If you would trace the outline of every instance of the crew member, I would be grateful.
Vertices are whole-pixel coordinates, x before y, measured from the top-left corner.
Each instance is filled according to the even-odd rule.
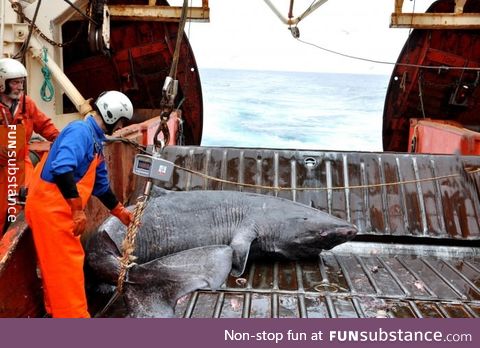
[[[39,110],[34,101],[23,93],[25,79],[28,73],[22,63],[10,58],[1,58],[0,63],[0,125],[1,129],[0,150],[0,237],[9,222],[13,222],[20,210],[19,206],[12,203],[17,201],[20,191],[24,193],[33,172],[33,166],[29,156],[28,143],[34,131],[51,142],[58,136],[59,132],[49,117]],[[16,136],[13,143],[8,148],[7,136],[13,129]]]
[[[84,318],[89,317],[85,292],[83,268],[84,262],[84,253],[80,238],[86,227],[86,217],[84,209],[91,194],[95,195],[122,223],[128,226],[134,216],[117,200],[110,187],[107,170],[103,155],[103,143],[106,139],[105,134],[111,135],[114,131],[122,127],[125,120],[130,120],[133,115],[132,103],[125,94],[115,91],[109,91],[101,94],[94,103],[94,110],[82,121],[74,121],[64,128],[54,143],[48,155],[44,157],[36,168],[30,184],[25,210],[27,221],[32,230],[44,287],[44,298],[47,312],[53,317],[70,318]]]

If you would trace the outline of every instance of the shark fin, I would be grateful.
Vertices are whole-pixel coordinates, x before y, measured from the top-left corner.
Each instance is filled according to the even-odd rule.
[[[190,249],[153,260],[147,263],[133,266],[128,273],[128,279],[124,287],[125,301],[131,316],[136,317],[173,317],[176,301],[181,297],[200,288],[209,287],[213,290],[219,288],[225,281],[231,268],[232,260],[232,250],[229,246],[221,245],[214,245]]]
[[[234,277],[238,277],[244,273],[246,265],[248,258],[251,244],[256,237],[257,237],[253,230],[249,230],[245,229],[245,231],[236,234],[232,240],[230,245],[233,250],[232,263],[232,268],[231,273]]]

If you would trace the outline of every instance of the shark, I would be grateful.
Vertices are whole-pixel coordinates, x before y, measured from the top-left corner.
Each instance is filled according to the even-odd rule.
[[[299,260],[317,257],[322,250],[327,250],[353,239],[358,231],[353,224],[312,207],[274,196],[238,191],[170,191],[154,186],[143,215],[135,242],[135,261],[128,270],[123,293],[129,317],[172,317],[177,300],[188,293],[203,288],[218,289],[230,275],[240,277],[244,272],[249,258],[270,257],[292,260]],[[116,284],[120,270],[121,247],[127,228],[114,216],[106,219],[85,246],[86,261],[98,280],[107,284]]]

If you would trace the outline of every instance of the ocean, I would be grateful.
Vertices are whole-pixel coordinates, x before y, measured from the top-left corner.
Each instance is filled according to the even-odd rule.
[[[384,101],[390,76],[326,73],[201,69],[200,74],[202,83],[204,104],[204,121],[202,146],[262,147],[290,149],[340,150],[349,151],[382,151],[382,121]]]

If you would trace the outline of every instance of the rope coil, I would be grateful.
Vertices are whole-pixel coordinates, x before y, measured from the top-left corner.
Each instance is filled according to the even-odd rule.
[[[42,59],[44,63],[41,69],[41,71],[44,77],[44,80],[41,87],[40,92],[42,100],[49,102],[53,99],[54,95],[54,89],[53,85],[51,81],[51,74],[50,70],[46,64],[48,61],[47,49],[45,46],[43,49],[43,55]]]

